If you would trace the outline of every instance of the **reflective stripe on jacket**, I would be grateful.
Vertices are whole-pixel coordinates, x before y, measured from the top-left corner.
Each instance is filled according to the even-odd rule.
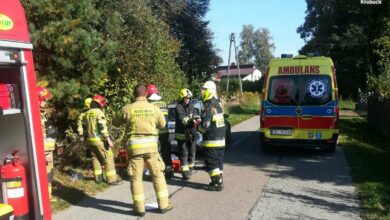
[[[140,150],[148,150],[149,148],[152,150],[157,150],[158,144],[158,139],[153,137],[151,138],[145,137],[147,138],[135,138],[131,140],[127,141],[127,149],[131,151]]]

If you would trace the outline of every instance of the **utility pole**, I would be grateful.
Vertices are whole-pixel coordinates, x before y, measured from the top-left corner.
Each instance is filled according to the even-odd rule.
[[[240,90],[241,98],[243,98],[243,91],[241,78],[240,69],[238,57],[236,44],[235,40],[235,36],[236,35],[232,34],[233,36],[233,40],[235,52],[236,66],[237,64],[239,82]]]
[[[226,90],[227,92],[227,96],[229,93],[229,80],[230,66],[231,50],[233,35],[233,33],[231,33],[229,37],[230,42],[229,49],[228,63],[227,76],[227,86]]]
[[[240,92],[242,98],[243,92],[241,78],[239,63],[238,58],[237,49],[235,41],[235,34],[233,33],[231,33],[229,37],[230,42],[229,51],[228,61],[227,78],[227,95],[229,92],[229,82],[230,68],[231,62],[230,64],[231,52],[232,43],[234,44],[235,58],[236,63],[238,71],[238,76],[239,80]]]

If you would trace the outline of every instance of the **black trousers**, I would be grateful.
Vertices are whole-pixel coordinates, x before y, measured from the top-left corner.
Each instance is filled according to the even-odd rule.
[[[159,140],[161,148],[161,156],[163,160],[166,167],[166,168],[170,167],[168,168],[172,167],[171,150],[171,146],[169,140],[169,133],[167,132],[165,133],[159,134]]]
[[[195,141],[192,141],[192,139],[190,139],[185,141],[183,140],[178,140],[178,147],[180,151],[180,158],[181,166],[187,165],[193,163],[195,163],[196,150],[196,146]]]
[[[219,168],[222,172],[223,170],[223,161],[224,157],[225,149],[224,147],[214,148],[216,147],[203,147],[203,151],[205,156],[205,160],[206,170],[208,172],[217,168]]]

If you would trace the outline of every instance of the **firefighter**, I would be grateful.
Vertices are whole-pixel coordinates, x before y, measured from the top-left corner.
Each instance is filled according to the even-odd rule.
[[[53,163],[53,152],[55,149],[55,140],[51,138],[47,137],[47,119],[45,111],[46,103],[46,101],[52,97],[52,95],[46,88],[42,87],[39,86],[38,88],[37,86],[39,104],[40,108],[42,128],[44,141],[44,148],[46,160],[46,167],[48,179],[48,187],[49,195],[51,199],[52,191],[52,183],[54,174],[53,169],[54,168]]]
[[[195,112],[194,108],[190,101],[192,97],[192,92],[188,89],[185,88],[179,91],[179,101],[177,105],[175,110],[176,114],[175,133],[175,138],[177,141],[180,152],[181,171],[184,181],[189,179],[193,169],[195,161],[195,155],[196,151],[195,140],[196,128],[195,130],[196,121],[193,117]]]
[[[205,156],[205,160],[206,170],[209,174],[211,181],[208,187],[208,190],[213,191],[222,191],[224,187],[223,182],[223,160],[225,148],[225,127],[223,110],[220,102],[217,96],[216,87],[215,83],[211,81],[207,81],[201,88],[201,94],[202,100],[204,104],[204,112],[202,113],[201,122],[197,129],[203,134],[203,140],[201,144],[203,148]]]
[[[86,125],[84,122],[83,124],[85,112],[86,112],[90,109],[91,101],[92,103],[92,98],[86,98],[84,101],[84,107],[83,112],[80,113],[78,117],[77,126],[77,131],[79,135],[80,141],[82,144],[86,138],[86,132],[83,131],[86,130],[87,130]],[[86,147],[86,156],[88,160],[88,163],[91,164],[89,161],[90,160],[92,159],[92,153],[90,149]],[[91,169],[91,165],[90,165],[88,165],[87,170],[87,174],[90,175],[93,173]]]
[[[115,121],[117,125],[124,124],[126,125],[126,138],[127,142],[126,147],[129,154],[129,160],[128,173],[131,184],[131,191],[134,204],[134,215],[141,216],[145,216],[145,196],[143,188],[143,183],[142,176],[145,163],[150,172],[160,212],[163,213],[170,211],[173,207],[168,198],[169,195],[165,178],[163,173],[165,166],[158,152],[158,129],[163,129],[166,125],[166,121],[163,114],[159,108],[148,102],[147,98],[147,91],[145,86],[139,83],[134,90],[134,97],[136,97],[136,101],[123,107],[121,111],[121,117]]]
[[[81,141],[84,141],[85,137],[84,129],[85,131],[86,129],[84,124],[83,126],[83,120],[85,113],[86,112],[90,109],[91,101],[92,103],[92,98],[86,98],[84,101],[84,107],[83,112],[81,112],[78,118],[77,125],[77,130]]]
[[[117,185],[123,182],[118,181],[114,162],[114,157],[112,149],[114,145],[109,136],[108,130],[107,128],[105,115],[102,108],[106,105],[106,101],[104,97],[100,95],[95,95],[92,99],[89,110],[84,113],[83,124],[85,124],[86,132],[85,136],[86,138],[85,142],[88,149],[90,149],[92,154],[92,160],[93,172],[95,177],[95,181],[98,183],[103,181],[103,174],[102,165],[105,169],[106,182],[110,185]]]
[[[169,141],[169,134],[167,126],[165,126],[165,127],[159,130],[159,141],[161,148],[161,155],[163,160],[165,164],[165,177],[168,179],[172,178],[173,174],[173,171],[171,155],[170,150],[171,152],[171,147]],[[168,111],[166,102],[162,100],[162,97],[158,95],[159,92],[156,86],[150,83],[147,87],[148,99],[150,103],[151,103],[160,109],[164,116],[166,121],[168,121]]]

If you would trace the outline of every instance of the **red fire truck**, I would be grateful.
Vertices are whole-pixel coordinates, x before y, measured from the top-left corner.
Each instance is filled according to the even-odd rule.
[[[42,128],[38,103],[36,80],[32,51],[33,47],[30,41],[24,10],[18,0],[4,0],[0,5],[0,141],[1,181],[1,204],[7,204],[13,208],[15,219],[51,219],[50,202],[48,191],[48,184],[46,172],[46,163],[44,154],[44,150]],[[19,150],[17,159],[10,156],[15,150]]]

